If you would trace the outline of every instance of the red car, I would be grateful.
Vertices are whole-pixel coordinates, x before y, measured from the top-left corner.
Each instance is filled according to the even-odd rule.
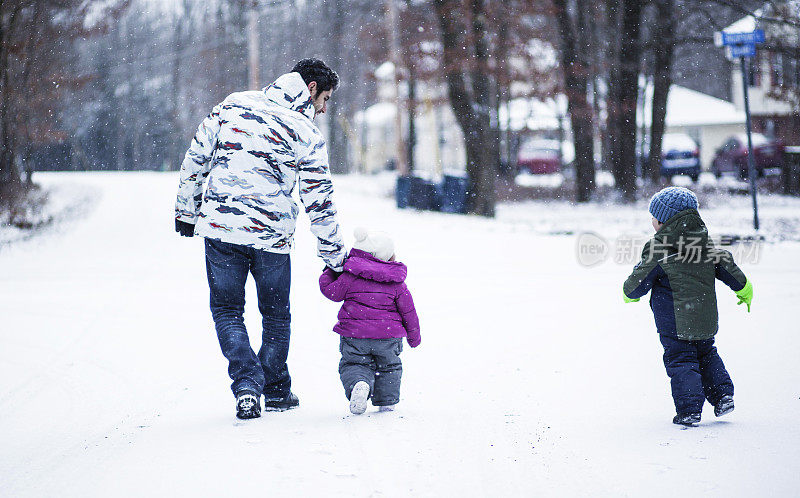
[[[748,151],[746,134],[741,134],[730,137],[717,151],[712,163],[712,171],[718,179],[724,173],[732,173],[744,180],[748,178]],[[752,138],[754,153],[754,160],[756,172],[759,177],[764,176],[764,170],[770,168],[779,168],[783,166],[785,145],[775,140],[771,140],[761,133],[753,133]]]
[[[523,143],[520,148],[517,157],[517,165],[520,172],[527,172],[533,174],[547,174],[559,172],[561,166],[559,154],[559,142],[556,140],[540,139],[532,139]]]

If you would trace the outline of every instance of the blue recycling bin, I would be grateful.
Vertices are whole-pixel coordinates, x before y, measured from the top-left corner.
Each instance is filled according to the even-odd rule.
[[[410,207],[421,210],[438,210],[441,204],[438,198],[437,186],[434,182],[418,177],[412,177],[410,185],[409,202]]]
[[[428,187],[429,205],[429,210],[436,211],[441,211],[443,204],[443,186],[441,183],[427,182],[430,186]]]
[[[396,200],[398,209],[409,208],[462,214],[466,213],[466,198],[468,186],[468,178],[459,176],[445,175],[442,182],[437,182],[413,176],[402,176],[397,178],[396,191]]]
[[[398,176],[397,180],[395,193],[397,208],[402,209],[409,207],[412,176]]]
[[[466,197],[468,186],[468,178],[459,176],[445,175],[442,184],[442,190],[441,211],[445,212],[462,214],[466,213]]]

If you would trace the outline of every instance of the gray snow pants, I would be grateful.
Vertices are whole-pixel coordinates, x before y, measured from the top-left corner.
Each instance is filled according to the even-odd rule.
[[[403,338],[375,339],[340,337],[340,351],[342,355],[339,365],[340,377],[348,400],[355,384],[360,381],[366,381],[370,387],[370,394],[373,406],[385,406],[397,404],[399,400],[402,366],[399,356],[403,346]]]

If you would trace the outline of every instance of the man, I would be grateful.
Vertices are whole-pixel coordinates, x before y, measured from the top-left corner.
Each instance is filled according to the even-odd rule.
[[[204,238],[211,311],[222,352],[229,362],[228,372],[233,382],[231,387],[236,398],[237,417],[245,419],[261,416],[260,397],[264,393],[266,410],[281,411],[297,407],[300,400],[290,391],[291,381],[286,362],[290,336],[290,250],[299,209],[291,196],[296,183],[300,181],[300,197],[311,222],[311,229],[318,240],[318,254],[332,270],[342,271],[345,254],[333,203],[327,151],[324,139],[312,119],[326,110],[326,102],[338,85],[338,75],[319,59],[305,59],[262,91],[239,92],[228,96],[200,125],[182,164],[176,206],[176,229],[181,235],[190,237],[196,233]],[[247,273],[252,274],[256,284],[259,307],[263,319],[262,345],[257,355],[252,350],[243,320]]]

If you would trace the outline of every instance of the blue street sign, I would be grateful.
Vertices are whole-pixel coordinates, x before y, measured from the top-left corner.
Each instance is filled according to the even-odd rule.
[[[727,53],[729,59],[733,59],[741,57],[754,57],[756,54],[756,46],[753,44],[745,44],[743,45],[730,45],[726,47]]]
[[[765,35],[763,30],[757,29],[751,32],[735,33],[719,32],[715,33],[714,37],[715,45],[722,46],[752,44],[759,44],[765,42]]]

